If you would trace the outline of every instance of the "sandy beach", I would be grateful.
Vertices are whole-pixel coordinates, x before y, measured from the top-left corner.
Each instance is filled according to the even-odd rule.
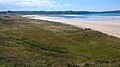
[[[50,21],[59,22],[67,24],[70,24],[76,26],[80,28],[90,28],[94,30],[99,31],[103,33],[105,33],[109,35],[115,36],[120,38],[120,20],[114,20],[100,21],[96,21],[90,20],[92,21],[82,20],[68,19],[61,18],[59,17],[53,18],[45,16],[31,15],[25,15],[22,17],[27,17],[33,19],[37,19]]]

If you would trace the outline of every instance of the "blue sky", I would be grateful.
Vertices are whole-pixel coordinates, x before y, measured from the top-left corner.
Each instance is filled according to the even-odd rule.
[[[12,10],[13,11],[42,11],[44,10],[49,11],[60,10],[62,11],[67,10],[82,11],[103,11],[116,10],[120,10],[120,0],[0,0],[0,11]]]

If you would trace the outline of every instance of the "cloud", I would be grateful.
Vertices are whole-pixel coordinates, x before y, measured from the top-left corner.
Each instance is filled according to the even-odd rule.
[[[5,4],[11,4],[16,6],[27,7],[41,7],[54,8],[58,8],[67,7],[71,7],[73,5],[69,4],[63,4],[56,2],[58,1],[52,0],[11,0],[13,1],[9,0],[0,0],[0,3]]]

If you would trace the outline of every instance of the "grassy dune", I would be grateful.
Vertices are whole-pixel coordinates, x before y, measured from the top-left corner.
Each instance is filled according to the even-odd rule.
[[[107,35],[97,31],[94,31],[90,29],[83,29],[77,28],[73,26],[65,24],[54,22],[39,20],[33,20],[25,18],[18,16],[1,15],[0,18],[0,67],[119,67],[120,65],[120,39],[112,36]]]

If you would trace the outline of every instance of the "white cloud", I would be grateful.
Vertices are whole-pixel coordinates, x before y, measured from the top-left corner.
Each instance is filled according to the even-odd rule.
[[[33,6],[39,7],[43,7],[56,8],[69,7],[73,6],[70,4],[63,4],[56,2],[58,1],[52,0],[11,0],[13,1],[9,0],[0,0],[0,3],[5,4],[10,4],[18,6],[27,7],[35,7]]]

